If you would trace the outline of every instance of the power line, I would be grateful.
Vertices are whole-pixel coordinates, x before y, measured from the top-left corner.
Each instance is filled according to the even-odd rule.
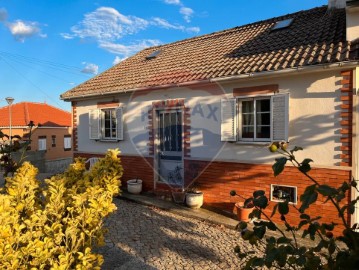
[[[3,51],[0,51],[0,55],[7,58],[18,59],[16,60],[32,63],[39,65],[48,66],[61,70],[70,70],[78,72],[81,72],[82,69],[78,67],[54,62],[51,61],[38,59],[33,57],[29,57],[17,54],[15,54]]]
[[[24,79],[30,83],[30,84],[41,92],[47,97],[51,100],[55,102],[60,108],[64,109],[64,107],[56,100],[55,100],[39,87],[35,84],[29,79],[25,76],[12,65],[4,58],[2,56],[3,61],[19,75]]]

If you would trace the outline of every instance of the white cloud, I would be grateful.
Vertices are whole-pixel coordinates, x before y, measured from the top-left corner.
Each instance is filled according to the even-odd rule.
[[[74,37],[74,36],[68,33],[60,33],[61,36],[65,39],[73,39]]]
[[[118,56],[116,56],[112,64],[115,65],[116,65],[126,59],[128,58],[126,57],[122,58]]]
[[[21,20],[17,20],[14,22],[9,22],[5,23],[11,33],[17,41],[24,42],[26,38],[32,37],[37,35],[43,38],[47,36],[46,34],[42,34],[37,22],[25,22]]]
[[[168,4],[181,5],[181,4],[180,0],[164,0],[165,3]]]
[[[180,25],[175,25],[170,23],[166,20],[158,17],[156,17],[152,19],[151,23],[154,25],[162,27],[168,29],[173,29],[184,30],[185,27]]]
[[[186,28],[186,31],[190,33],[199,33],[200,32],[200,28],[198,27],[190,27]]]
[[[185,7],[181,7],[180,10],[180,14],[182,14],[184,19],[186,22],[190,22],[194,12],[191,8]]]
[[[122,56],[123,57],[127,57],[133,54],[134,53],[149,47],[156,46],[160,44],[160,40],[144,40],[136,44],[127,45],[109,42],[104,42],[99,44],[100,47],[112,53],[118,54]]]
[[[119,39],[123,36],[136,33],[141,30],[145,29],[149,25],[148,21],[138,17],[134,16],[126,16],[120,13],[116,9],[109,7],[100,7],[93,12],[86,14],[84,19],[76,25],[71,28],[72,35],[65,33],[61,35],[65,38],[74,37],[94,39],[101,42],[106,41],[113,41]]]
[[[176,24],[172,24],[167,21],[167,20],[157,17],[156,17],[152,19],[151,24],[167,29],[172,29],[179,30],[190,33],[196,33],[200,32],[200,28],[198,27],[186,27],[182,25]]]
[[[94,75],[98,74],[98,72],[99,66],[97,65],[96,64],[83,62],[82,64],[86,65],[85,66],[81,71],[83,73],[90,74],[94,74]]]
[[[6,9],[2,8],[0,10],[0,22],[3,22],[7,20],[7,18],[8,14]]]

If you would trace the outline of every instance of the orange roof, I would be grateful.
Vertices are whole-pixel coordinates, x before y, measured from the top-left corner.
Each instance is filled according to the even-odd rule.
[[[36,126],[40,124],[41,126],[52,127],[71,127],[71,113],[44,103],[24,102],[16,103],[11,105],[12,126],[27,126],[31,120]],[[0,127],[9,127],[9,106],[5,106],[0,108]]]
[[[326,64],[350,60],[351,43],[346,41],[346,20],[345,9],[336,9],[329,12],[327,6],[321,7],[295,13],[226,30],[151,48],[145,49],[95,77],[62,94],[61,98],[67,100],[89,96],[93,96],[160,87],[168,87],[197,82],[204,82],[216,78],[229,77],[244,74],[250,74],[268,71],[276,71],[306,66]],[[276,30],[271,30],[277,22],[287,19],[294,19],[288,27]],[[151,57],[154,52],[156,56]]]

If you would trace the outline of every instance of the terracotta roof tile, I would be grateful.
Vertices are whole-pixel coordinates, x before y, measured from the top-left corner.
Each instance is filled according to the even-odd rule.
[[[12,126],[27,126],[31,120],[36,125],[40,125],[50,127],[61,127],[59,126],[70,127],[71,125],[71,113],[65,111],[44,103],[22,102],[18,103],[14,103],[11,107],[12,121]],[[9,127],[9,106],[5,106],[0,108],[0,127]]]
[[[346,21],[344,9],[338,9],[327,12],[327,6],[307,10],[214,33],[180,41],[143,50],[106,71],[61,95],[64,100],[83,96],[130,91],[137,89],[162,86],[194,81],[198,81],[229,76],[267,71],[277,71],[283,69],[345,61],[349,59],[350,45],[346,40],[345,34]],[[289,18],[293,18],[292,24],[287,28],[276,30],[271,30],[277,21]],[[157,50],[161,50],[157,57],[150,59],[145,58]]]

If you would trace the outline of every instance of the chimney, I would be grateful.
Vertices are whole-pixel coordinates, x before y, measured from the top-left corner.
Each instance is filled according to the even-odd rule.
[[[346,0],[328,0],[328,8],[329,10],[332,9],[345,8],[346,6]]]

